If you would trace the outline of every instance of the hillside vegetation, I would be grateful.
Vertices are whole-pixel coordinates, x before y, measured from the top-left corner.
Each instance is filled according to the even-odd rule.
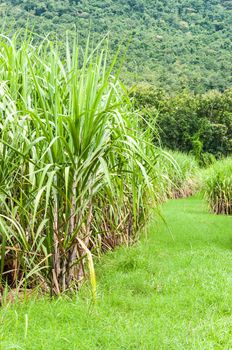
[[[75,26],[83,44],[90,30],[92,37],[111,33],[111,49],[115,49],[123,39],[132,38],[127,58],[126,67],[127,72],[126,77],[127,82],[146,80],[163,87],[167,90],[172,92],[186,87],[199,93],[212,89],[222,90],[231,85],[232,33],[232,8],[231,1],[221,0],[181,0],[177,1],[141,0],[116,1],[112,0],[101,1],[97,0],[67,0],[59,1],[49,0],[45,1],[29,0],[4,0],[0,6],[0,23],[4,32],[12,32],[16,28],[27,26],[34,31],[41,34],[54,32],[60,37],[64,39],[66,30],[75,31]]]

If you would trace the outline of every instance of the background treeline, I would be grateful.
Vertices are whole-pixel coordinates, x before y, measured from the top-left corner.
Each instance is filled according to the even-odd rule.
[[[90,30],[96,37],[111,32],[111,48],[113,52],[123,39],[132,38],[127,58],[125,76],[126,82],[146,80],[170,92],[186,88],[199,94],[211,89],[217,89],[223,91],[231,85],[232,31],[232,6],[231,1],[221,0],[162,0],[127,0],[106,0],[102,1],[96,0],[48,0],[44,1],[32,0],[5,0],[0,3],[0,24],[3,32],[12,32],[16,29],[27,26],[35,32],[41,34],[54,32],[59,38],[64,38],[66,30],[75,31],[75,26],[79,36],[80,41],[83,45]]]
[[[205,163],[213,161],[213,157],[220,158],[228,155],[232,153],[232,88],[228,89],[223,93],[216,91],[211,91],[204,94],[195,94],[187,92],[180,93],[173,96],[167,95],[164,90],[158,89],[148,85],[139,85],[133,93],[135,105],[139,110],[143,112],[144,118],[150,123],[156,123],[159,133],[159,138],[154,134],[155,143],[161,141],[162,145],[170,149],[193,153],[201,163]]]

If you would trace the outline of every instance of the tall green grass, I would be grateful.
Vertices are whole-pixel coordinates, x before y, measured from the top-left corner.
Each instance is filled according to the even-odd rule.
[[[162,194],[166,193],[166,198],[182,198],[187,197],[193,194],[198,190],[199,184],[198,178],[199,166],[194,156],[176,151],[162,151],[158,159],[157,164],[160,173],[162,173],[162,181],[160,184],[160,189]]]
[[[156,153],[148,134],[139,130],[140,117],[133,113],[124,87],[119,81],[115,66],[117,55],[109,62],[107,46],[103,41],[93,50],[88,43],[84,52],[78,47],[76,40],[71,43],[67,38],[64,58],[60,52],[59,46],[45,39],[39,46],[34,46],[30,40],[25,40],[18,45],[17,35],[11,39],[0,35],[0,204],[1,256],[0,284],[4,282],[18,288],[40,285],[43,289],[58,294],[78,286],[85,277],[87,259],[94,293],[95,293],[95,279],[91,251],[95,253],[123,242],[129,244],[134,238],[137,231],[146,221],[149,209],[154,206],[158,199],[154,190],[159,177],[158,170],[154,166],[156,162]]]
[[[221,214],[232,215],[232,158],[227,158],[218,162],[214,163],[209,169],[207,169],[203,175],[203,183],[204,183],[203,187],[205,195],[211,210],[216,214]]]

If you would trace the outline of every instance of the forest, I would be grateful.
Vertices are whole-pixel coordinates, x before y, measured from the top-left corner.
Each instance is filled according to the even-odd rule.
[[[66,31],[77,32],[79,37],[80,44],[83,45],[90,33],[93,40],[109,34],[110,38],[110,46],[113,53],[122,44],[124,48],[128,47],[123,76],[127,83],[146,81],[171,93],[181,90],[186,89],[199,93],[212,89],[223,91],[232,84],[231,70],[232,50],[231,42],[232,32],[232,6],[231,1],[219,0],[195,0],[164,1],[156,0],[152,1],[146,0],[107,0],[103,1],[95,0],[57,0],[38,1],[34,0],[6,0],[1,2],[0,9],[0,24],[4,31],[11,33],[17,29],[26,27],[41,35],[52,33],[65,40]]]

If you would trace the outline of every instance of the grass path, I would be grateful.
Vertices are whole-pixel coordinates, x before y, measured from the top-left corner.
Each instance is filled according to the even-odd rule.
[[[93,349],[132,349],[165,349],[169,350],[190,349],[232,349],[232,217],[215,216],[208,213],[203,201],[197,198],[171,201],[164,206],[164,213],[169,229],[164,224],[153,223],[146,238],[132,248],[121,248],[112,253],[108,253],[101,261],[97,268],[98,280],[98,303],[94,306],[80,294],[72,301],[63,299],[52,302],[40,300],[4,308],[0,312],[0,349],[56,350]]]

